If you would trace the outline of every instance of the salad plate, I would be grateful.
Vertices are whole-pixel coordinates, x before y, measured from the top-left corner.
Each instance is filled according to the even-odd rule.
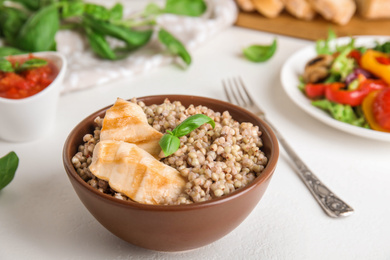
[[[330,126],[342,131],[362,137],[383,141],[390,141],[390,133],[381,132],[352,125],[334,119],[327,113],[311,104],[311,100],[304,95],[299,89],[298,86],[300,83],[299,77],[303,74],[306,63],[311,59],[317,56],[315,45],[315,43],[300,50],[299,50],[289,57],[283,65],[281,71],[281,82],[284,90],[288,96],[296,105],[315,118]],[[374,47],[376,42],[382,43],[390,40],[390,37],[386,36],[354,36],[355,40],[355,46],[359,47],[363,46],[369,48]],[[348,44],[352,37],[342,37],[329,42],[330,47]]]

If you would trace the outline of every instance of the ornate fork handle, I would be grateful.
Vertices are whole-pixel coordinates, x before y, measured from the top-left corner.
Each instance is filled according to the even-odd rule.
[[[325,186],[303,162],[294,151],[272,124],[266,119],[262,113],[257,114],[272,128],[280,143],[291,159],[294,167],[300,177],[325,212],[327,214],[331,217],[335,217],[346,216],[350,215],[355,211],[351,207],[339,198]]]

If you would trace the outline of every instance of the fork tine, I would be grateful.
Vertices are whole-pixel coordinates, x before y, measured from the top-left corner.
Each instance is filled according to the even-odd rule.
[[[228,81],[230,89],[230,91],[232,94],[233,99],[237,102],[234,103],[238,105],[238,106],[242,106],[240,100],[237,95],[234,86],[236,86],[235,81],[234,83],[234,78],[229,80]]]
[[[238,95],[235,95],[240,97],[242,102],[240,102],[241,105],[241,103],[244,105],[242,106],[247,106],[247,101],[244,97],[242,93],[242,90],[239,89],[243,89],[242,86],[239,81],[239,77],[235,78],[233,78],[234,84],[236,88],[236,93],[238,93]],[[237,98],[238,100],[238,97]]]
[[[250,105],[253,105],[254,103],[253,99],[250,97],[249,93],[246,88],[244,83],[241,77],[237,77],[239,78],[237,79],[239,82],[247,97],[250,102]]]
[[[235,104],[239,106],[241,106],[241,102],[240,101],[237,97],[237,95],[234,90],[234,84],[233,80],[229,79],[226,79],[226,81],[223,81],[224,90],[229,102]]]
[[[232,103],[232,100],[228,91],[228,87],[225,81],[226,80],[222,80],[222,83],[225,94],[229,102]]]

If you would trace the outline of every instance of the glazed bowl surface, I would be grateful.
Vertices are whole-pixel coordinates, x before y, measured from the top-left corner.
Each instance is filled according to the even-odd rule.
[[[72,157],[77,153],[79,145],[83,143],[83,136],[94,131],[94,120],[97,116],[104,117],[106,111],[110,106],[104,108],[90,115],[77,125],[70,133],[64,145],[63,152],[63,163],[70,181],[79,198],[92,215],[107,229],[120,238],[132,244],[148,249],[160,251],[180,251],[193,249],[207,245],[225,236],[239,225],[251,212],[259,202],[266,190],[277,165],[279,153],[278,142],[270,127],[255,115],[239,107],[223,101],[204,97],[180,95],[159,95],[137,98],[138,101],[143,101],[146,105],[161,104],[167,98],[171,101],[180,101],[187,108],[190,104],[205,106],[219,112],[228,110],[234,119],[240,122],[250,122],[258,126],[262,134],[263,145],[262,150],[268,158],[268,162],[262,173],[246,186],[230,194],[204,202],[182,205],[150,205],[142,204],[131,201],[123,201],[98,191],[86,183],[77,173],[71,161]]]

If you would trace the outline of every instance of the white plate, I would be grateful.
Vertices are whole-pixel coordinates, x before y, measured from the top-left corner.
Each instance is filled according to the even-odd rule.
[[[302,109],[312,116],[325,123],[335,128],[358,136],[384,141],[390,141],[390,133],[386,133],[355,126],[335,120],[330,115],[318,108],[312,106],[309,99],[298,89],[299,81],[299,76],[303,74],[305,65],[308,61],[316,56],[315,46],[314,44],[298,51],[291,56],[284,64],[281,71],[281,80],[283,88],[291,100]],[[381,42],[390,41],[390,37],[380,36],[356,36],[355,46],[360,46],[373,47],[376,41]],[[332,45],[337,44],[339,45],[346,44],[350,41],[350,36],[337,39],[331,43]]]

